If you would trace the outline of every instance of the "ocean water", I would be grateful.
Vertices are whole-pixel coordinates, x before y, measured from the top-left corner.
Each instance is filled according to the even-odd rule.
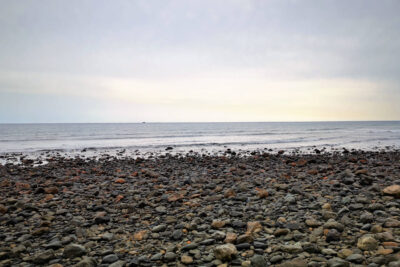
[[[331,149],[344,147],[351,148],[373,150],[390,147],[395,148],[400,148],[400,121],[376,121],[374,122],[257,122],[235,123],[137,123],[49,124],[0,124],[0,153],[54,151],[78,152],[84,149],[92,151],[101,150],[106,151],[120,149],[131,151],[137,150],[147,152],[165,151],[166,147],[173,146],[173,151],[186,152],[191,150],[198,151],[216,151],[228,148],[236,150],[273,149],[305,149],[314,147]]]

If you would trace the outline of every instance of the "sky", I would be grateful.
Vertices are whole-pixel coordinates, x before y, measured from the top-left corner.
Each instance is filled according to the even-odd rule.
[[[350,0],[304,0],[300,1],[292,0],[131,0],[127,1],[77,0],[23,0],[0,0],[0,123],[85,122],[143,122],[258,121],[321,121],[344,120],[400,120],[400,1]]]

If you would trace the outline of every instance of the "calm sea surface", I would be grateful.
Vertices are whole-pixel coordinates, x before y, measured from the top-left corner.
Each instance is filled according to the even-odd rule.
[[[204,150],[222,150],[227,148],[236,149],[251,149],[278,148],[287,149],[319,147],[336,148],[341,147],[363,149],[377,149],[389,146],[400,148],[400,121],[382,121],[379,122],[289,122],[219,123],[142,123],[114,124],[110,123],[102,124],[0,124],[0,153],[13,152],[33,152],[49,150],[72,151],[79,151],[83,149],[96,150],[107,150],[124,148],[128,150],[153,151],[164,151],[166,147],[170,146],[174,147],[174,151]]]

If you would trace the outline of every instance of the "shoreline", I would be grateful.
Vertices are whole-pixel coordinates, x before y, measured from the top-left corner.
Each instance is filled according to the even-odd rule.
[[[396,191],[400,183],[400,150],[374,151],[352,150],[303,154],[277,150],[267,153],[251,151],[242,154],[232,150],[224,155],[181,154],[177,155],[156,155],[148,158],[116,157],[111,155],[94,158],[70,158],[49,156],[47,164],[34,166],[36,160],[0,166],[0,266],[6,266],[157,266],[302,266],[397,266],[400,262],[400,192]]]
[[[33,151],[9,152],[0,152],[0,165],[10,164],[20,164],[26,162],[33,162],[34,166],[45,164],[48,162],[48,159],[61,158],[66,158],[71,159],[75,158],[98,159],[106,157],[118,159],[127,158],[145,158],[143,159],[173,156],[246,156],[266,154],[275,154],[282,152],[288,155],[296,155],[300,156],[305,155],[325,154],[358,153],[391,152],[400,152],[400,147],[393,145],[389,146],[376,146],[372,148],[355,148],[320,146],[322,147],[314,146],[299,147],[287,148],[283,147],[273,148],[260,148],[250,149],[248,148],[238,149],[226,147],[215,149],[205,149],[207,148],[184,150],[180,150],[173,146],[166,146],[162,149],[154,150],[150,150],[130,149],[123,147],[104,149],[89,148],[70,150],[56,149]]]

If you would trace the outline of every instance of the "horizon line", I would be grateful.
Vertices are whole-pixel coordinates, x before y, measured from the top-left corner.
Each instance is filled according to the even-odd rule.
[[[0,122],[0,124],[39,124],[174,124],[193,123],[191,124],[200,123],[309,123],[316,122],[314,123],[323,122],[400,122],[400,118],[399,120],[318,120],[312,121],[314,120],[306,121],[308,120],[300,121],[191,121],[183,122],[175,121],[177,122],[172,121],[168,122],[147,121],[131,122]]]

